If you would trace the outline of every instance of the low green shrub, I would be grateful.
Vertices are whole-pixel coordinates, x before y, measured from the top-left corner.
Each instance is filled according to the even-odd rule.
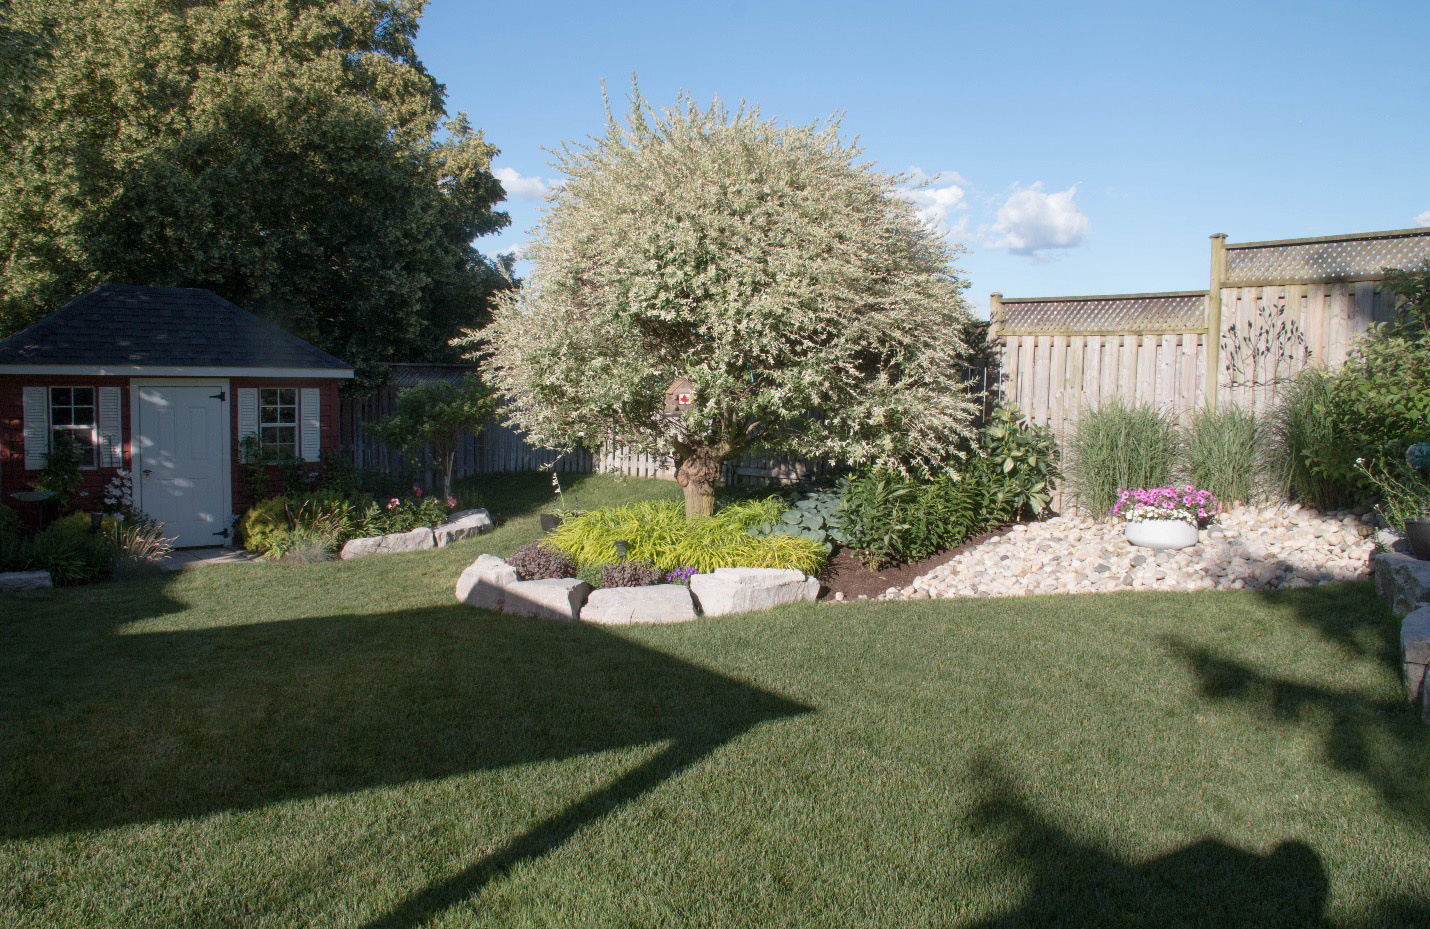
[[[538,542],[533,542],[522,546],[506,560],[509,565],[514,568],[522,581],[565,578],[576,576],[578,569],[575,560],[565,552]]]
[[[1373,462],[1361,461],[1356,465],[1367,481],[1375,490],[1379,499],[1375,510],[1382,524],[1396,533],[1402,532],[1406,520],[1430,518],[1430,469],[1418,467],[1415,454],[1411,454],[1407,459]]]
[[[1260,498],[1262,465],[1260,451],[1262,444],[1258,420],[1253,412],[1236,405],[1229,405],[1220,409],[1204,407],[1194,412],[1182,439],[1186,482],[1210,492],[1225,506],[1253,502]]]
[[[774,522],[752,527],[747,531],[758,536],[773,536],[778,535],[807,539],[819,545],[826,555],[830,554],[836,544],[846,544],[840,512],[840,490],[815,490],[794,497],[787,508]]]
[[[15,510],[3,504],[0,504],[0,539],[11,538],[17,538],[22,535],[22,523]]]
[[[110,575],[115,563],[116,550],[110,536],[100,533],[92,533],[87,529],[77,530],[71,526],[55,523],[35,535],[31,541],[31,557],[33,569],[49,571],[54,585],[67,586],[91,582]],[[89,515],[81,513],[87,527]]]
[[[874,468],[849,480],[843,490],[840,511],[846,543],[866,565],[876,569],[892,563],[915,562],[954,546],[995,522],[1004,520],[1009,513],[992,505],[986,460],[976,458],[962,476],[944,474],[928,481],[884,468]]]
[[[1169,414],[1152,405],[1114,398],[1082,411],[1073,430],[1069,450],[1071,461],[1071,489],[1079,505],[1094,517],[1104,517],[1112,510],[1121,489],[1162,487],[1171,483],[1178,447],[1176,424]]]
[[[414,495],[405,499],[397,497],[381,502],[365,497],[350,499],[331,493],[273,497],[251,506],[240,521],[238,529],[246,549],[273,558],[291,556],[289,560],[321,560],[351,539],[405,532],[422,527],[436,527],[446,519],[448,508],[444,502],[432,495],[423,495],[414,487]]]
[[[785,535],[757,536],[746,530],[776,522],[786,507],[778,497],[730,504],[709,517],[687,520],[682,504],[672,501],[653,501],[588,511],[569,519],[546,537],[546,544],[573,557],[580,564],[604,564],[618,562],[616,541],[628,542],[627,558],[646,561],[667,572],[689,565],[704,573],[723,567],[792,568],[814,576],[821,571],[825,557],[821,546],[812,540]]]
[[[1057,483],[1062,477],[1056,440],[1051,428],[1033,425],[1015,406],[1005,405],[994,409],[979,435],[975,455],[987,460],[989,466],[987,487],[990,498],[987,509],[1006,513],[1015,519],[1026,515],[1037,519],[1048,512]]]
[[[647,561],[627,560],[603,566],[599,574],[597,587],[631,587],[650,586],[665,583],[666,573]]]

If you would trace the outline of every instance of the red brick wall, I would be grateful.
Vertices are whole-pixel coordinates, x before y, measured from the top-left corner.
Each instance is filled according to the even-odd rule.
[[[29,489],[37,472],[24,470],[23,435],[23,387],[27,385],[62,386],[117,386],[121,388],[121,407],[123,446],[123,468],[130,468],[131,420],[129,377],[54,377],[46,375],[0,375],[0,494],[7,498],[11,493]],[[320,449],[326,453],[339,448],[339,406],[337,381],[332,380],[231,378],[229,391],[230,435],[234,459],[231,464],[234,509],[239,512],[252,501],[244,498],[243,475],[238,459],[238,411],[235,391],[241,387],[318,387],[320,391]],[[119,470],[113,467],[83,470],[85,497],[81,498],[80,509],[98,509],[102,502],[103,490]],[[277,467],[268,467],[270,493],[281,493],[281,476]]]
[[[5,499],[15,492],[31,489],[31,483],[39,471],[26,471],[24,467],[23,436],[23,387],[27,385],[60,386],[116,386],[121,389],[122,463],[125,470],[130,466],[129,454],[131,431],[129,408],[129,381],[127,377],[30,376],[0,375],[0,492]],[[82,469],[82,496],[79,503],[81,509],[92,510],[101,508],[104,490],[120,469],[99,467]],[[14,501],[0,499],[8,505],[13,505]]]

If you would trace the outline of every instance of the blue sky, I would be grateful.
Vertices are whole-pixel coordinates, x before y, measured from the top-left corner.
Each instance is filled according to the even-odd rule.
[[[538,195],[552,179],[545,148],[601,130],[600,79],[621,99],[634,72],[648,101],[665,106],[683,89],[698,97],[758,103],[767,116],[800,123],[842,112],[843,126],[885,170],[942,174],[922,206],[971,251],[962,261],[974,305],[984,309],[991,290],[1010,297],[1206,288],[1208,236],[1218,231],[1243,241],[1430,225],[1430,1],[1202,3],[866,2],[530,2],[517,6],[431,0],[417,45],[425,64],[448,88],[450,111],[464,110],[502,152],[494,164],[507,184],[513,227],[478,244],[490,254],[519,245],[543,208]]]

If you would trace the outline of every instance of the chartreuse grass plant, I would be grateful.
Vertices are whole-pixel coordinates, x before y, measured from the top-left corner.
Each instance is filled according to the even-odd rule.
[[[1260,428],[1254,412],[1236,405],[1229,405],[1222,408],[1204,407],[1194,412],[1184,436],[1184,457],[1187,483],[1210,492],[1225,505],[1254,502],[1261,494]]]
[[[1336,387],[1334,375],[1323,368],[1311,367],[1299,373],[1286,392],[1271,421],[1270,457],[1273,477],[1282,493],[1291,499],[1322,509],[1332,509],[1353,503],[1357,495],[1354,485],[1338,477],[1335,470],[1321,466],[1326,458],[1335,458],[1348,443],[1333,414]]]
[[[777,496],[729,504],[708,518],[687,519],[682,505],[668,501],[651,501],[590,511],[566,521],[548,536],[544,543],[569,555],[582,565],[618,562],[617,541],[627,542],[626,558],[649,562],[665,572],[691,565],[703,573],[722,567],[792,568],[814,576],[822,570],[825,554],[821,544],[805,538],[782,535],[755,536],[749,530],[779,520],[786,506]]]
[[[1096,517],[1106,516],[1117,502],[1119,493],[1122,489],[1163,487],[1171,483],[1176,458],[1178,441],[1176,424],[1168,413],[1152,405],[1114,398],[1082,412],[1070,441],[1072,490],[1081,507]]]

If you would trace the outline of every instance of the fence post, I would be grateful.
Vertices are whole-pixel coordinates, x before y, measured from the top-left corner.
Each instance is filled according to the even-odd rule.
[[[1212,409],[1218,405],[1218,391],[1220,366],[1221,302],[1221,287],[1225,274],[1226,233],[1210,235],[1211,247],[1210,278],[1205,316],[1206,326],[1206,356],[1207,360],[1206,389],[1207,405]]]
[[[994,406],[1002,402],[1002,349],[999,343],[998,329],[1003,311],[1001,292],[990,293],[989,316],[989,326],[987,332],[987,341],[990,358],[985,358],[984,395],[985,416],[988,412],[988,399],[991,392]],[[994,382],[990,392],[988,381],[988,364],[991,360],[994,365]]]

